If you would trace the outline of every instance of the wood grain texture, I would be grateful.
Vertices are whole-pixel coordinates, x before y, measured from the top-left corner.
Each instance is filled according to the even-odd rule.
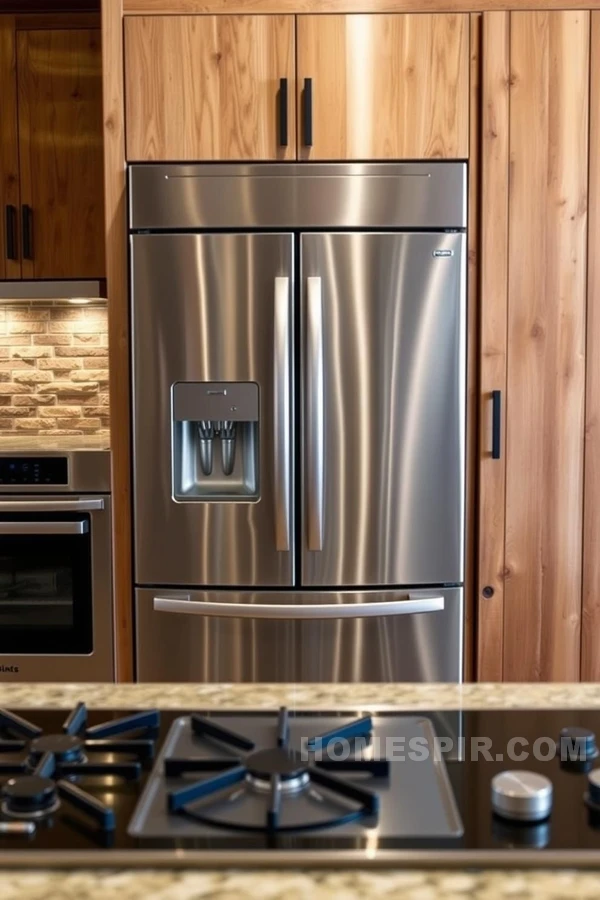
[[[298,101],[300,158],[313,160],[431,158],[467,158],[469,150],[469,17],[457,15],[342,15],[338,16],[298,16],[297,21],[298,68],[298,91],[302,91],[306,77],[313,79],[313,147],[305,147],[301,126],[302,104],[300,95]]]
[[[530,10],[543,9],[553,10],[600,9],[600,0],[529,0],[525,3],[521,0],[124,0],[124,10],[127,15],[176,14],[259,14],[301,14],[386,13],[409,12],[421,13],[444,12],[483,12],[522,9],[524,5]]]
[[[580,627],[582,571],[583,435],[585,364],[586,256],[589,68],[589,14],[584,12],[524,12],[511,14],[509,261],[506,524],[506,564],[504,632],[504,679],[512,681],[577,681],[580,674]]]
[[[600,159],[597,151],[600,146],[600,12],[591,15],[590,140],[588,222],[587,346],[586,361],[586,403],[585,436],[583,556],[581,675],[583,681],[600,681],[600,351]]]
[[[0,134],[0,278],[17,279],[21,277],[21,267],[20,258],[15,261],[6,258],[6,204],[14,205],[18,213],[20,202],[18,144],[17,105],[16,50],[16,41],[14,17],[3,15],[0,19],[0,83],[2,90],[2,112]],[[17,238],[17,256],[19,242]]]
[[[100,31],[96,29],[23,31],[17,32],[18,103],[21,203],[31,205],[33,212],[33,261],[23,260],[22,271],[25,278],[82,278],[103,277],[105,269],[102,174],[103,165],[101,93],[102,89]]]
[[[97,12],[74,12],[68,13],[62,12],[26,13],[15,16],[16,30],[66,29],[85,29],[89,28],[100,29],[101,20],[99,8]]]
[[[125,19],[125,56],[127,124],[127,156],[129,160],[279,160],[295,158],[295,69],[294,18],[289,16],[261,16],[183,17],[170,16]],[[280,78],[288,78],[288,146],[280,148],[278,130],[278,95]]]
[[[465,681],[473,681],[476,675],[476,638],[475,634],[477,586],[476,578],[478,555],[477,543],[478,523],[477,489],[478,473],[478,421],[479,393],[478,376],[480,297],[478,276],[480,263],[478,250],[480,165],[479,155],[481,119],[481,86],[480,82],[482,14],[472,14],[470,18],[469,54],[470,58],[469,149],[469,178],[467,304],[467,413],[466,446],[466,509],[465,628],[463,676]]]
[[[109,386],[110,390],[113,529],[113,575],[116,676],[121,683],[134,680],[133,653],[133,605],[130,401],[128,282],[127,220],[125,142],[122,0],[102,0],[103,119],[104,123],[104,169],[107,295],[109,299]]]
[[[504,568],[505,538],[506,406],[509,401],[506,392],[508,285],[508,196],[509,174],[509,55],[510,15],[501,11],[483,15],[482,67],[481,175],[480,196],[480,285],[481,307],[480,338],[479,505],[477,601],[478,619],[477,676],[479,681],[503,681]],[[500,389],[502,402],[501,459],[492,459],[492,393]],[[483,593],[484,587],[492,587],[493,597],[485,598]]]

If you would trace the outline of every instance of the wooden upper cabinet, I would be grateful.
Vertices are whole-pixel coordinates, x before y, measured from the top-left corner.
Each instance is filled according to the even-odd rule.
[[[0,126],[0,279],[19,279],[21,275],[18,222],[20,201],[19,182],[16,70],[16,43],[13,17],[0,15],[0,84],[2,88],[2,110]]]
[[[165,16],[125,18],[126,135],[128,160],[271,160],[295,158],[295,41],[293,16]],[[281,132],[282,96],[281,79],[287,79],[287,145],[283,145]]]
[[[469,142],[469,15],[424,14],[309,15],[298,17],[299,156],[304,159],[353,160],[419,158],[467,158]],[[312,147],[306,132],[312,124]],[[312,89],[312,123],[309,96]]]
[[[105,276],[105,247],[104,230],[101,50],[99,29],[44,29],[17,32],[18,108],[21,204],[21,232],[22,274],[24,278],[97,278]]]

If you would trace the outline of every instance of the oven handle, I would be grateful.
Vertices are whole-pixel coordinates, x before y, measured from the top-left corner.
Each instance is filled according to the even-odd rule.
[[[89,522],[85,521],[59,522],[0,522],[0,535],[81,535],[89,533]]]
[[[193,601],[188,597],[179,599],[173,598],[153,597],[153,607],[154,611],[205,616],[262,619],[336,619],[370,617],[380,617],[444,611],[445,602],[444,597],[439,595],[421,596],[409,593],[407,599],[368,603],[326,604],[242,604],[200,601]]]
[[[68,500],[12,500],[0,501],[0,513],[9,512],[19,512],[28,513],[32,512],[47,513],[76,512],[88,512],[105,509],[105,502],[103,498],[94,498],[92,499]]]

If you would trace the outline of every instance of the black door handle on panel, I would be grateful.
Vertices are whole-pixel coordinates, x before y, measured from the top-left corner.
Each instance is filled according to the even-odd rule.
[[[492,459],[499,460],[501,456],[501,390],[494,390],[492,393]]]
[[[312,85],[312,78],[307,78],[304,80],[303,101],[303,117],[304,145],[310,148],[313,144],[313,108]]]
[[[23,203],[22,210],[22,236],[23,258],[27,260],[33,260],[33,212],[31,206]]]
[[[288,78],[280,78],[279,101],[279,145],[283,147],[288,147]]]
[[[13,204],[7,204],[5,210],[6,253],[6,259],[15,261],[18,260],[17,235],[17,209]]]

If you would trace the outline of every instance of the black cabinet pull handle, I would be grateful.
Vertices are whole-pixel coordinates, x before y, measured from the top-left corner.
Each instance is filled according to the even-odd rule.
[[[313,144],[313,125],[312,78],[306,78],[304,81],[303,100],[304,128],[304,145],[310,148]]]
[[[22,236],[23,258],[27,260],[33,260],[33,212],[31,206],[23,203],[22,210]]]
[[[15,261],[18,260],[17,243],[17,210],[14,205],[8,204],[5,210],[6,252],[6,259]]]
[[[497,460],[501,458],[501,390],[494,390],[492,393],[492,459]]]
[[[280,78],[279,101],[279,143],[283,148],[288,146],[288,78]]]

